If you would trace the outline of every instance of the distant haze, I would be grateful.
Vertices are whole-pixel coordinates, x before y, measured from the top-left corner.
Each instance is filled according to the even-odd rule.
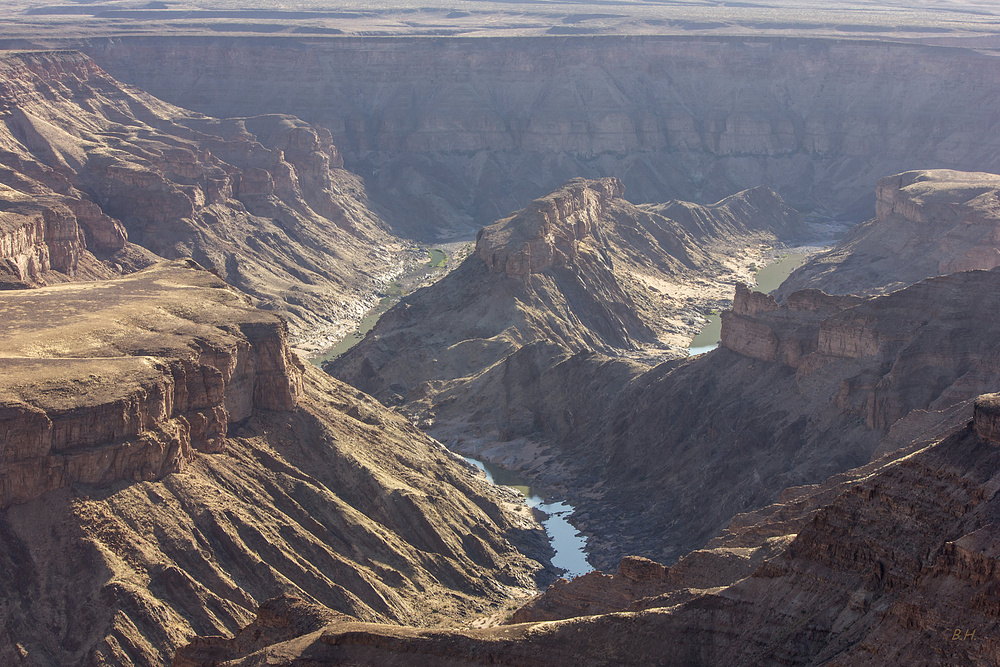
[[[249,34],[286,37],[334,35],[375,36],[398,35],[465,36],[657,34],[668,35],[770,35],[869,38],[993,47],[1000,44],[999,9],[996,3],[943,0],[913,1],[858,1],[754,0],[727,2],[724,6],[713,0],[668,0],[658,1],[610,0],[595,2],[448,1],[437,4],[414,0],[369,0],[335,5],[316,1],[288,2],[278,8],[272,3],[174,1],[162,2],[103,0],[84,4],[56,1],[49,4],[15,0],[0,4],[3,36],[12,39],[35,39],[133,34]]]

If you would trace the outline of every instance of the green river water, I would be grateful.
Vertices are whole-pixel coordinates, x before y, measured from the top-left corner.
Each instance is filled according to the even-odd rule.
[[[790,273],[803,264],[809,258],[807,254],[790,251],[775,261],[759,270],[756,275],[757,285],[753,290],[767,294],[777,289]],[[719,345],[721,338],[721,317],[718,313],[709,316],[707,324],[693,339],[689,347],[689,355],[693,356],[711,351]]]

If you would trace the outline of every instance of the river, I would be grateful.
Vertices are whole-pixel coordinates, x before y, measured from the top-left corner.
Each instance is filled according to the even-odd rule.
[[[756,275],[757,286],[753,290],[767,294],[777,289],[786,278],[797,268],[803,265],[811,253],[790,251],[775,261],[759,270]],[[708,322],[702,330],[693,338],[689,347],[689,355],[693,356],[711,351],[717,347],[721,340],[721,314],[713,314],[708,317]]]
[[[529,483],[513,473],[497,466],[468,457],[463,457],[470,463],[483,470],[489,482],[513,488],[521,492],[529,506],[545,512],[549,517],[542,522],[555,553],[552,562],[555,566],[566,570],[565,576],[572,577],[590,572],[593,568],[587,563],[585,549],[586,541],[567,520],[575,508],[562,501],[546,501],[533,490]],[[374,327],[381,315],[399,300],[402,290],[400,294],[386,297],[362,319],[358,327],[336,345],[309,361],[320,367],[323,361],[336,358],[362,340],[367,333]],[[442,269],[449,258],[442,249],[430,249],[428,264],[417,267],[404,277],[403,281],[413,282],[414,277],[421,278],[430,271]]]
[[[554,566],[566,570],[565,577],[570,578],[588,573],[594,569],[586,560],[586,539],[578,534],[576,530],[568,521],[568,517],[573,511],[573,507],[564,502],[556,501],[547,502],[537,494],[528,482],[506,469],[466,456],[462,458],[485,472],[488,482],[514,488],[524,496],[527,504],[548,514],[548,518],[542,521],[555,554],[551,561]]]

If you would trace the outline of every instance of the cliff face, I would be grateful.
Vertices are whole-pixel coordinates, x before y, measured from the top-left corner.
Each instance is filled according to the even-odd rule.
[[[0,138],[0,272],[8,286],[31,286],[80,277],[109,277],[150,263],[134,243],[164,258],[192,258],[288,318],[294,335],[330,333],[361,312],[398,267],[398,251],[369,208],[361,180],[345,170],[329,131],[280,114],[218,120],[172,106],[114,80],[87,57],[75,52],[8,52],[0,58],[0,107],[4,108]]]
[[[724,37],[563,37],[517,39],[303,38],[267,41],[225,37],[185,38],[128,37],[87,43],[82,47],[113,75],[174,103],[219,117],[286,112],[331,129],[348,167],[365,176],[379,202],[389,207],[396,224],[429,236],[485,224],[551,191],[570,177],[620,177],[633,202],[660,202],[672,197],[705,203],[757,185],[768,185],[797,208],[860,220],[872,215],[871,186],[879,177],[919,166],[998,170],[992,115],[1000,89],[993,55],[977,51],[886,42]]]
[[[526,551],[544,560],[549,550],[543,532],[514,494],[487,484],[453,455],[365,395],[299,363],[288,348],[286,327],[277,316],[250,308],[246,298],[209,273],[175,261],[110,281],[80,282],[0,294],[4,318],[0,326],[0,610],[0,663],[38,665],[169,664],[174,650],[195,635],[230,634],[250,621],[257,606],[276,595],[298,595],[324,607],[324,613],[371,621],[432,626],[488,614],[511,597],[524,597],[552,577]]]
[[[834,248],[813,258],[793,273],[777,292],[779,300],[797,290],[811,287],[835,294],[875,294],[889,292],[927,277],[977,269],[988,270],[1000,266],[1000,177],[994,174],[943,170],[909,171],[878,180],[875,217],[851,230]]]
[[[674,202],[663,207],[684,210],[683,223],[665,216],[655,207],[636,207],[622,198],[622,184],[615,178],[590,181],[575,179],[511,216],[480,230],[475,252],[454,271],[433,286],[410,295],[383,316],[366,339],[327,366],[328,371],[387,402],[404,403],[427,418],[465,421],[470,412],[482,412],[484,402],[508,413],[497,416],[507,433],[533,429],[531,416],[500,397],[522,392],[562,355],[591,351],[646,360],[680,355],[710,302],[706,297],[727,295],[736,276],[748,275],[748,246],[773,241],[780,232],[786,239],[801,230],[801,219],[773,193],[765,190],[741,193],[709,207]],[[685,282],[699,276],[703,290],[699,300]],[[513,371],[514,358],[525,362]]]
[[[981,439],[981,412],[948,437],[834,477],[817,486],[789,489],[778,504],[736,519],[726,534],[669,569],[640,559],[625,559],[616,577],[593,574],[554,587],[514,616],[555,618],[585,615],[558,622],[530,622],[486,630],[427,631],[389,628],[330,619],[313,622],[309,659],[319,665],[356,661],[391,665],[572,664],[590,665],[937,664],[990,665],[1000,658],[994,637],[1000,626],[995,597],[1000,581],[995,541],[1000,453],[995,442]],[[178,653],[177,664],[192,667],[229,659],[236,665],[251,665],[263,655],[278,656],[277,664],[294,664],[305,655],[291,633],[253,644],[250,632],[267,623],[286,628],[315,617],[291,612],[277,625],[269,609],[262,609],[257,622],[238,637],[244,641],[221,647],[199,639]],[[631,596],[632,610],[611,614],[604,612],[627,604]],[[725,561],[743,561],[743,566],[726,572]],[[640,599],[656,589],[672,589],[671,593]]]
[[[977,315],[992,307],[993,290],[1000,273],[976,271],[929,279],[879,298],[834,297],[812,290],[792,294],[780,308],[772,298],[738,289],[733,311],[724,315],[722,349],[680,364],[664,364],[636,378],[597,416],[564,430],[557,429],[559,461],[574,471],[580,485],[600,483],[608,491],[591,509],[582,498],[578,525],[599,534],[611,527],[615,536],[602,546],[602,540],[594,540],[597,561],[610,564],[629,552],[669,563],[719,532],[734,514],[772,502],[782,488],[811,483],[957,425],[970,417],[973,398],[992,389],[1000,372],[1000,361],[992,344],[995,322]],[[612,526],[601,517],[616,511],[625,515]],[[591,415],[597,401],[581,412]]]
[[[159,267],[113,283],[85,283],[60,289],[3,294],[3,310],[14,315],[3,323],[4,417],[0,425],[4,446],[0,476],[0,508],[34,499],[50,491],[75,484],[107,484],[120,480],[152,480],[182,469],[199,452],[221,452],[228,425],[248,418],[256,410],[293,410],[302,389],[302,366],[288,351],[286,326],[277,318],[255,315],[215,277],[176,265]],[[169,335],[148,348],[152,335],[125,337],[126,326],[112,324],[122,319],[151,322],[154,331],[172,318],[155,315],[155,307],[176,312],[197,307],[207,310],[196,324],[201,334],[190,341],[171,341]],[[139,292],[147,298],[146,311],[132,307],[129,295]],[[210,295],[200,303],[189,301],[194,286],[214,287],[195,296]],[[187,279],[189,289],[170,290],[170,282]],[[51,313],[42,322],[27,320],[34,313]]]

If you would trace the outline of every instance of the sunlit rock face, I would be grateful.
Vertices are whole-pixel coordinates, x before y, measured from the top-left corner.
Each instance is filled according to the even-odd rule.
[[[134,38],[86,44],[85,49],[108,71],[169,101],[219,117],[288,112],[328,128],[348,167],[362,175],[401,228],[432,236],[485,225],[576,176],[621,178],[633,203],[676,199],[708,203],[749,187],[767,184],[796,208],[861,221],[873,213],[872,185],[879,177],[915,168],[947,167],[990,171],[1000,166],[993,123],[1000,90],[1000,71],[992,55],[962,49],[855,41],[735,38],[612,37],[508,39],[303,39],[261,42],[236,38]]]
[[[191,261],[163,262],[125,277],[0,292],[0,529],[0,612],[6,625],[0,632],[0,664],[69,665],[169,665],[175,649],[195,635],[229,635],[250,621],[258,605],[281,593],[306,597],[329,612],[369,621],[434,625],[484,613],[551,580],[552,575],[523,553],[549,554],[544,533],[514,493],[498,490],[399,416],[358,391],[302,364],[288,346],[287,326],[277,315],[252,308],[245,296]],[[52,642],[53,624],[61,628],[62,641]]]
[[[167,103],[115,80],[86,55],[73,51],[19,51],[0,54],[0,287],[17,288],[125,274],[160,258],[191,258],[287,318],[295,340],[341,325],[375,300],[374,293],[398,270],[398,246],[387,234],[379,217],[368,208],[364,186],[356,175],[346,171],[330,131],[288,115],[275,114],[229,119],[212,118]]]

